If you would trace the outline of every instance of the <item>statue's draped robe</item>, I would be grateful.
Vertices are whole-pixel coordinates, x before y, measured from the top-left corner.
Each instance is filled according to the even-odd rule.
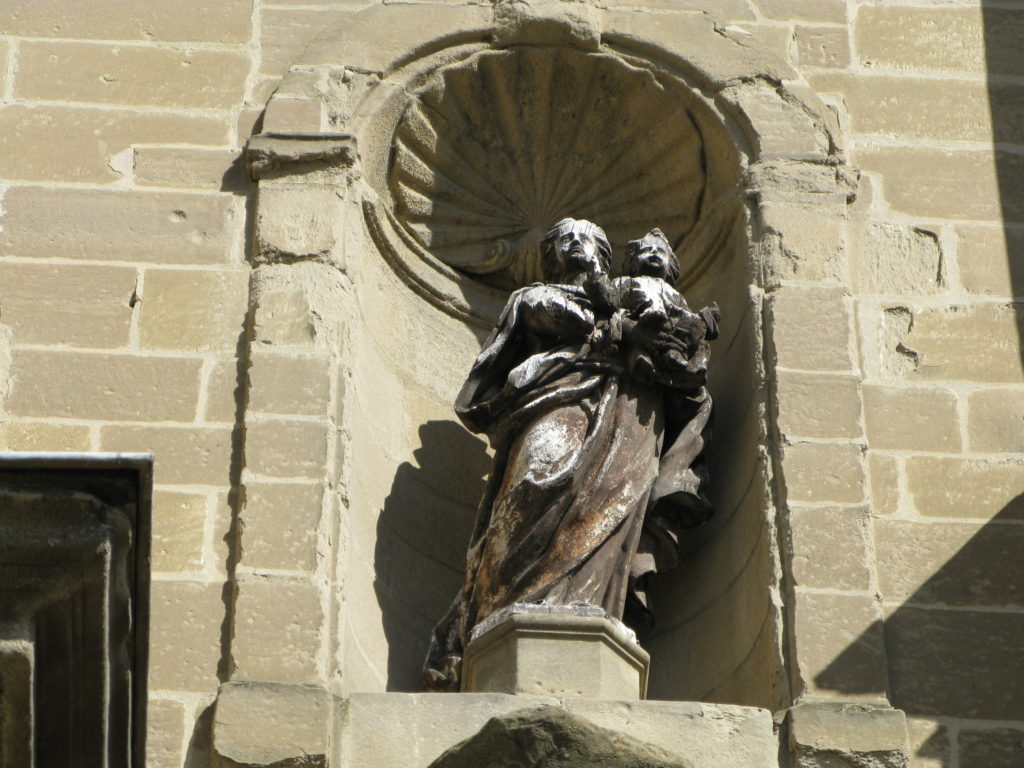
[[[627,377],[621,356],[612,345],[587,341],[595,323],[591,303],[582,288],[565,285],[538,285],[514,291],[456,401],[456,412],[471,431],[486,433],[496,454],[470,543],[464,584],[449,612],[435,630],[425,667],[429,688],[456,689],[463,646],[474,624],[512,603],[591,603],[635,625],[648,621],[643,585],[645,575],[674,566],[681,530],[702,523],[712,511],[703,496],[705,480],[702,453],[711,404],[703,385],[706,372],[706,342],[691,355],[690,373],[684,382],[642,382]]]

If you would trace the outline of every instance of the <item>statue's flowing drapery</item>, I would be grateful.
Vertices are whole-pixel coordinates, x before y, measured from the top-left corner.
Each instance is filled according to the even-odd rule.
[[[434,632],[425,668],[429,687],[448,690],[457,686],[462,647],[475,623],[514,602],[591,603],[637,626],[648,622],[643,577],[675,565],[681,530],[703,522],[711,512],[703,494],[706,479],[701,458],[712,404],[703,385],[706,372],[706,342],[692,358],[686,382],[640,381],[628,374],[616,347],[593,341],[594,311],[584,289],[569,285],[537,285],[514,291],[456,401],[456,412],[471,431],[486,433],[496,454],[470,543],[465,581],[451,608]]]

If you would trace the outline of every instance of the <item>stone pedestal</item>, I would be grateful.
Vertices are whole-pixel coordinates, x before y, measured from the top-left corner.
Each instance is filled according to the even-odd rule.
[[[464,656],[462,691],[469,693],[499,693],[566,698],[641,699],[646,695],[649,655],[637,644],[634,634],[620,622],[610,618],[601,610],[591,606],[556,607],[517,604],[495,614],[474,628]]]

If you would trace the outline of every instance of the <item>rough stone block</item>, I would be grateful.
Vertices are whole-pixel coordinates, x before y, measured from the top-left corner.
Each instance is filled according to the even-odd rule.
[[[1018,459],[998,460],[927,457],[909,457],[907,461],[908,487],[918,513],[927,516],[989,519],[997,516],[1004,519],[1024,519],[1024,463]]]
[[[847,23],[847,10],[846,3],[841,0],[758,0],[758,6],[764,16],[774,20],[797,21],[824,22],[843,24]]]
[[[183,763],[183,751],[182,746],[185,742],[185,725],[184,710],[180,702],[166,699],[150,699],[147,704],[147,723],[146,764],[147,768],[180,768]]]
[[[240,151],[232,149],[185,148],[174,147],[144,146],[134,149],[134,179],[136,184],[150,186],[208,189],[237,192],[244,192],[248,187],[249,181],[241,162]]]
[[[325,30],[351,17],[352,11],[348,9],[303,8],[299,9],[275,8],[261,9],[260,17],[261,23],[260,60],[259,73],[263,75],[280,76],[285,75],[303,51],[317,35],[318,31]],[[345,62],[360,65],[359,61]]]
[[[322,106],[323,102],[319,97],[313,98],[284,98],[279,96],[270,100],[263,115],[262,132],[267,133],[316,133],[321,131]]]
[[[235,423],[238,414],[239,400],[246,388],[240,381],[246,374],[239,372],[239,362],[233,358],[215,360],[211,368],[206,382],[205,397],[206,395],[204,418],[210,422]]]
[[[789,500],[794,502],[859,503],[864,499],[865,481],[861,446],[856,445],[825,443],[794,443],[784,447],[783,471]]]
[[[1024,758],[1024,728],[998,727],[962,729],[957,736],[960,768],[1018,768]]]
[[[769,204],[761,207],[762,223],[771,246],[764,251],[765,267],[773,281],[792,279],[815,281],[839,281],[844,277],[846,269],[844,222],[841,218],[804,207],[775,205]]]
[[[22,99],[49,101],[74,101],[135,106],[177,107],[187,109],[231,109],[241,100],[251,64],[245,51],[175,49],[90,43],[50,42],[22,42],[19,51],[15,96]]]
[[[336,193],[330,189],[303,189],[291,187],[269,187],[261,185],[258,196],[259,204],[256,225],[256,253],[259,260],[272,262],[279,260],[339,258],[340,254],[336,253],[341,235],[340,207]]]
[[[65,257],[76,259],[179,264],[198,264],[224,262],[231,256],[232,240],[237,234],[231,196],[170,193],[15,187],[8,190],[4,197],[5,216],[0,241],[0,248],[5,254],[17,256]],[[24,126],[18,130],[31,131]]]
[[[834,27],[796,26],[795,33],[798,59],[801,66],[839,68],[849,67],[851,57],[847,27]]]
[[[218,669],[222,656],[222,633],[225,616],[223,585],[182,581],[153,581],[151,588],[150,649],[149,653],[150,689],[209,693],[216,689],[218,682]]]
[[[866,591],[870,585],[870,558],[868,552],[869,527],[868,510],[862,507],[844,508],[797,508],[790,512],[792,571],[795,585],[804,587]]]
[[[39,422],[9,420],[0,424],[0,450],[21,451],[72,451],[83,452],[90,450],[91,444],[89,427]]]
[[[268,288],[262,288],[258,293],[255,314],[255,326],[256,340],[263,344],[277,346],[311,347],[317,337],[317,327],[312,314],[312,308],[308,293],[300,286],[284,285]]]
[[[1024,388],[1012,389],[983,389],[970,393],[968,400],[968,437],[970,450],[981,452],[1024,452]]]
[[[330,395],[330,361],[325,358],[304,357],[276,354],[253,354],[249,373],[250,384],[249,395],[249,406],[253,411],[263,413],[295,415],[328,415]]]
[[[323,488],[320,484],[272,483],[247,483],[245,487],[245,502],[240,518],[242,522],[241,545],[241,563],[245,568],[313,571],[317,562],[317,540],[323,505]]]
[[[230,482],[230,471],[232,455],[232,429],[225,427],[210,428],[183,426],[104,426],[101,431],[101,451],[153,452],[156,457],[155,468],[156,482],[166,484],[209,485],[229,486]]]
[[[878,449],[899,449],[921,451],[958,452],[961,446],[957,396],[948,389],[919,387],[905,388],[865,385],[863,389],[867,440],[870,447]]]
[[[14,383],[8,402],[9,411],[15,415],[77,418],[116,421],[190,421],[194,418],[198,401],[200,361],[176,358],[150,357],[127,354],[28,350],[19,350],[14,353],[12,368]]]
[[[861,706],[850,704],[815,702],[797,705],[789,710],[789,743],[797,768],[828,768],[845,765],[878,768],[903,768],[907,766],[909,747],[905,713],[886,706]]]
[[[280,419],[266,419],[247,424],[245,448],[247,470],[259,475],[274,477],[298,477],[316,479],[322,477],[326,464],[328,426],[320,421],[291,421]]]
[[[248,303],[248,270],[216,271],[208,270],[150,269],[146,271],[139,328],[140,342],[144,347],[159,349],[235,351],[243,331]]]
[[[131,268],[66,264],[35,264],[16,260],[0,262],[0,300],[4,323],[14,329],[15,342],[25,344],[62,344],[98,348],[110,348],[128,344],[131,313],[130,302],[137,283],[137,271]]]
[[[901,498],[901,487],[898,459],[893,456],[879,453],[875,450],[868,450],[868,464],[870,476],[871,500],[872,513],[876,515],[890,515],[898,511]]]
[[[0,22],[0,34],[31,37],[86,38],[91,39],[118,40],[246,43],[251,36],[252,0],[223,0],[213,7],[205,0],[184,0],[172,7],[159,4],[138,4],[126,9],[116,0],[81,0],[61,14],[59,19],[55,19],[52,6],[32,0],[9,0],[6,5],[4,17]]]
[[[924,229],[889,224],[859,223],[850,227],[850,264],[854,291],[859,294],[934,294],[946,288],[943,273],[943,256],[936,233]]]
[[[157,489],[154,494],[153,504],[152,541],[153,570],[160,572],[194,571],[203,567],[205,558],[205,529],[207,513],[207,499],[203,495]]]
[[[235,623],[232,653],[236,668],[235,679],[283,682],[317,682],[320,678],[320,647],[325,635],[321,589],[308,581],[279,577],[256,579],[245,579],[239,583],[235,609]]]
[[[1024,678],[1024,657],[1020,652],[1020,639],[1024,631],[1024,614],[966,610],[931,610],[924,608],[901,606],[885,620],[886,650],[889,661],[892,701],[894,706],[918,715],[999,720],[1015,719],[1024,708],[1024,688],[1018,682]]]
[[[884,700],[887,691],[886,660],[883,642],[881,613],[875,600],[865,595],[815,594],[798,589],[795,606],[796,660],[797,667],[810,695],[854,699]]]
[[[1024,584],[1019,577],[1021,567],[1019,553],[1024,545],[1024,529],[1016,525],[997,525],[985,522],[916,522],[893,520],[878,520],[875,528],[879,581],[885,602],[964,606],[981,605],[1024,608]]]
[[[144,112],[98,108],[10,104],[0,109],[0,163],[8,180],[70,182],[107,184],[122,180],[122,174],[111,166],[111,158],[141,139],[153,143],[225,144],[228,136],[228,124],[225,119],[169,112]],[[34,189],[34,193],[58,211],[44,232],[59,227],[59,207],[52,204],[66,196],[88,197],[111,194],[88,190]],[[100,231],[107,222],[101,218],[88,221],[93,227],[75,228],[53,236],[72,237]],[[14,221],[16,212],[7,206],[8,220]]]
[[[772,336],[778,365],[785,368],[810,371],[815,370],[849,371],[851,367],[849,346],[850,318],[844,298],[844,289],[837,288],[787,285],[771,293],[768,300]]]
[[[821,121],[815,121],[805,112],[796,107],[773,88],[766,86],[753,86],[748,83],[742,83],[724,90],[721,96],[744,116],[747,129],[760,154],[789,156],[793,154],[824,158],[830,155],[832,141]],[[793,93],[789,92],[789,99],[793,99]]]
[[[956,227],[959,240],[957,253],[961,282],[968,292],[1004,297],[1024,297],[1024,260],[1019,255],[1024,252],[1024,228],[1005,228],[1000,225],[965,225]],[[1020,102],[1024,106],[1024,96]]]
[[[778,416],[779,426],[784,435],[789,438],[812,437],[816,438],[839,437],[860,437],[862,433],[861,424],[861,401],[858,378],[848,375],[802,373],[779,370],[778,375]]]

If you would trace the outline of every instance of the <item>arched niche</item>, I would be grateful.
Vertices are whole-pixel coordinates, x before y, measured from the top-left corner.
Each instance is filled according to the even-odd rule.
[[[772,322],[765,292],[791,279],[841,282],[842,274],[810,259],[790,259],[774,210],[842,220],[851,189],[830,111],[796,81],[796,73],[735,31],[724,31],[701,14],[679,14],[668,31],[654,18],[581,6],[494,7],[385,5],[358,13],[310,47],[268,104],[262,140],[267,156],[257,203],[254,261],[271,282],[310,264],[339,285],[339,339],[332,352],[343,388],[338,404],[339,448],[331,472],[339,501],[324,573],[332,592],[321,637],[326,679],[340,692],[418,689],[418,670],[429,632],[460,583],[467,537],[487,460],[482,444],[455,422],[450,405],[510,286],[535,279],[536,242],[544,225],[563,215],[588,216],[607,227],[617,246],[657,225],[670,234],[684,268],[679,286],[694,306],[719,301],[725,323],[715,349],[711,386],[717,409],[711,457],[716,517],[687,541],[685,562],[654,586],[657,627],[643,642],[653,655],[650,697],[782,707],[791,701],[791,674],[787,669],[785,554],[772,436],[771,357],[764,353]],[[332,210],[319,243],[310,246],[301,211],[326,205]],[[343,135],[355,138],[343,175],[327,148]]]

